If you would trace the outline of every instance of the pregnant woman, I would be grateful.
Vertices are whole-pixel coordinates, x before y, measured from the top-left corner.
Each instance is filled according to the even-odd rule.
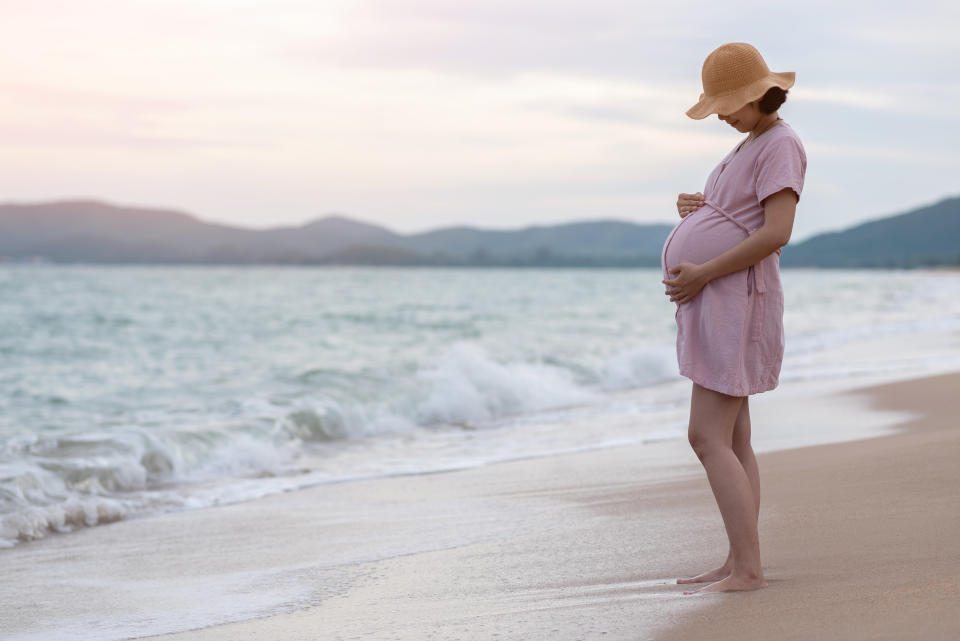
[[[719,508],[729,541],[729,553],[722,566],[677,583],[709,583],[697,592],[759,589],[766,586],[761,564],[757,524],[760,498],[759,472],[752,447],[748,396],[776,388],[784,351],[783,293],[779,276],[779,251],[789,240],[806,168],[805,150],[795,131],[777,115],[796,74],[771,72],[758,51],[747,43],[726,43],[707,56],[702,69],[703,94],[686,115],[698,120],[712,114],[747,136],[713,169],[701,194],[680,194],[677,204],[681,220],[667,238],[661,255],[667,297],[677,303],[677,351],[680,373],[693,381],[688,439],[704,467]]]

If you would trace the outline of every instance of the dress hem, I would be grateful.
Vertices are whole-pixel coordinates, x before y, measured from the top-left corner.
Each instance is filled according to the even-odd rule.
[[[720,389],[715,385],[711,383],[709,384],[697,379],[687,371],[681,368],[679,373],[693,382],[707,389],[731,396],[741,397],[745,397],[773,390],[779,386],[778,380],[771,386],[758,386],[754,389],[749,389],[745,392],[741,389],[734,389],[728,388],[724,389]]]

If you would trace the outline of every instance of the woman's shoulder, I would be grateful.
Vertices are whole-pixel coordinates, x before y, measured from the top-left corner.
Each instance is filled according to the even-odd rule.
[[[802,191],[807,162],[805,151],[799,137],[793,129],[784,122],[768,131],[768,133],[773,133],[758,152],[754,166],[755,190],[758,202],[762,203],[770,195],[784,188],[790,188],[796,193],[798,200]]]
[[[786,121],[782,121],[779,125],[772,128],[769,132],[771,135],[767,141],[768,144],[778,142],[782,145],[784,140],[792,140],[802,148],[802,141],[797,133]]]
[[[797,132],[787,123],[784,121],[778,125],[770,129],[762,138],[766,138],[762,145],[758,145],[758,156],[768,156],[772,154],[785,153],[798,153],[804,158],[806,157],[804,146]]]

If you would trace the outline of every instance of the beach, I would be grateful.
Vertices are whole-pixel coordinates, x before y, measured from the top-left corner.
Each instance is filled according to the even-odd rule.
[[[0,599],[6,604],[0,635],[3,639],[73,639],[94,628],[97,638],[139,638],[167,631],[162,639],[701,639],[951,639],[960,633],[953,608],[960,591],[960,503],[958,499],[960,434],[952,407],[960,372],[830,393],[808,386],[808,393],[755,396],[752,409],[755,436],[775,420],[794,429],[807,419],[834,421],[839,432],[847,421],[873,426],[879,436],[837,443],[763,452],[759,456],[764,493],[760,527],[768,589],[750,593],[686,596],[674,579],[715,566],[726,552],[725,534],[705,477],[685,442],[675,439],[523,459],[450,472],[381,478],[315,487],[231,505],[128,520],[37,541],[2,552],[6,578]]]

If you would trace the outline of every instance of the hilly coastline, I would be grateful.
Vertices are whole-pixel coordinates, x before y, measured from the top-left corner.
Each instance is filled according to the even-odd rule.
[[[784,247],[781,265],[786,266],[849,268],[900,268],[960,265],[960,197],[954,197],[904,213],[871,221],[840,231],[820,234],[795,245]]]
[[[31,204],[0,204],[0,261],[114,264],[267,264],[582,267],[659,267],[661,247],[672,226],[668,224],[640,224],[615,220],[588,221],[554,225],[536,225],[514,230],[493,230],[459,226],[403,235],[380,226],[333,214],[299,226],[254,230],[206,222],[187,213],[173,210],[121,207],[91,199]],[[801,267],[902,268],[960,264],[960,196],[897,215],[876,220],[840,231],[821,234],[783,248],[782,265]]]

